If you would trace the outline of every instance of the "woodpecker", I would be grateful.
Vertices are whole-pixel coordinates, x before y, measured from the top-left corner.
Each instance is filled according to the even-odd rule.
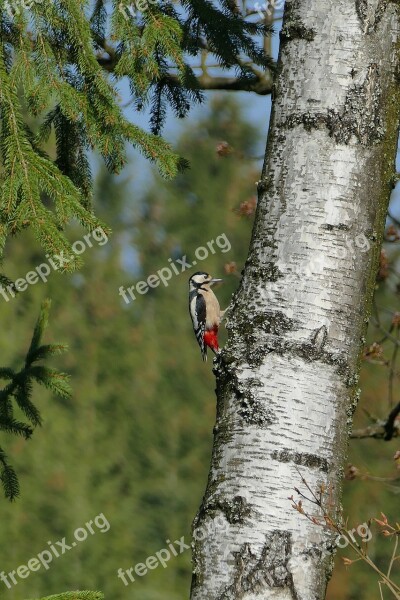
[[[210,287],[216,283],[222,281],[222,279],[216,279],[205,272],[197,272],[189,278],[189,310],[193,325],[194,332],[200,347],[203,361],[207,361],[207,345],[216,355],[219,351],[218,338],[218,331],[221,320],[225,311],[221,311],[218,300]]]

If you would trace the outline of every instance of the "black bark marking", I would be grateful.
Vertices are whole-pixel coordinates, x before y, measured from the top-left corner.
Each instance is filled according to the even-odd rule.
[[[285,15],[283,25],[280,34],[280,45],[284,44],[295,39],[301,39],[307,41],[313,41],[317,31],[305,25],[301,19],[300,14],[301,2],[297,0],[293,0],[292,2],[287,2],[285,8]]]
[[[287,332],[294,329],[294,324],[292,319],[286,316],[283,312],[279,311],[264,310],[264,311],[254,315],[255,316],[243,315],[234,322],[246,336],[251,336],[253,333],[262,331],[263,333],[272,335],[281,336]]]
[[[348,225],[343,223],[333,224],[326,223],[321,225],[321,228],[327,231],[338,230],[346,231],[350,231],[351,227]]]
[[[229,352],[230,356],[223,355],[223,359],[230,363],[245,358],[246,362],[251,366],[256,366],[262,364],[267,354],[275,349],[274,345],[270,348],[269,339],[276,339],[281,340],[284,335],[288,332],[296,329],[296,322],[280,311],[265,310],[260,312],[258,307],[260,291],[257,295],[246,291],[247,301],[247,309],[245,312],[241,311],[235,318],[230,320],[226,325],[228,331],[233,332],[239,330],[243,334],[239,344],[229,346]]]
[[[286,129],[291,129],[298,125],[303,125],[304,129],[309,132],[316,129],[321,129],[327,126],[328,117],[323,113],[317,113],[305,112],[301,114],[293,114],[288,117],[280,123],[278,123],[278,127]]]
[[[276,282],[283,277],[282,273],[275,264],[274,262],[270,261],[264,262],[260,262],[260,256],[257,256],[256,262],[250,258],[246,261],[245,270],[247,275],[250,282],[254,284],[261,280],[265,283],[268,282]],[[251,291],[249,287],[249,291],[251,295]],[[251,287],[251,283],[249,284]]]
[[[246,520],[251,516],[252,512],[251,506],[245,497],[236,494],[232,499],[224,498],[219,496],[210,498],[203,506],[203,514],[214,518],[220,511],[224,515],[227,521],[231,524],[245,524]]]
[[[282,28],[280,34],[280,38],[281,44],[287,43],[289,41],[296,39],[301,39],[307,41],[313,41],[316,35],[316,31],[312,28],[307,27],[298,19],[294,21],[287,21]]]
[[[314,344],[312,338],[304,342],[293,341],[278,335],[268,334],[263,336],[263,340],[258,343],[256,337],[251,341],[252,345],[251,354],[249,349],[244,355],[249,365],[258,364],[264,360],[267,355],[273,352],[282,356],[287,355],[298,356],[308,363],[315,362],[320,362],[334,366],[338,373],[348,377],[350,369],[346,355],[335,353],[325,349],[326,338],[321,339],[323,343],[322,347]],[[242,353],[238,355],[243,357],[243,348]]]
[[[239,415],[247,425],[251,425],[263,429],[267,428],[276,421],[276,417],[273,412],[266,407],[262,400],[258,399],[254,393],[254,389],[263,385],[256,378],[247,379],[243,382],[238,379],[236,375],[233,375],[230,386],[230,389],[239,406],[237,411]]]
[[[311,468],[315,468],[320,470],[325,473],[327,473],[329,469],[329,465],[327,459],[310,453],[301,453],[293,451],[289,449],[283,449],[285,450],[276,451],[272,452],[271,457],[276,460],[280,462],[287,463],[292,462],[297,465]]]
[[[265,178],[256,182],[257,187],[257,191],[260,196],[267,192],[271,187],[272,179],[270,178]]]
[[[328,128],[332,137],[334,137],[337,143],[348,144],[353,135],[363,146],[370,146],[382,140],[385,132],[381,115],[381,109],[380,102],[381,96],[380,75],[378,65],[374,63],[369,66],[364,81],[351,87],[347,95],[344,107],[341,113],[334,111],[328,111]]]
[[[339,111],[330,109],[325,113],[316,113],[308,112],[292,115],[279,124],[279,127],[289,129],[302,124],[306,131],[327,127],[330,135],[339,144],[348,145],[353,137],[363,146],[370,146],[378,143],[384,138],[385,130],[381,114],[381,92],[379,68],[377,64],[371,64],[368,68],[364,79],[361,83],[353,84],[348,91],[343,108]]]
[[[283,312],[267,310],[250,317],[251,309],[248,314],[232,319],[227,325],[227,329],[233,332],[237,330],[241,331],[243,337],[239,343],[229,344],[229,348],[224,350],[221,356],[221,360],[226,366],[245,361],[251,367],[258,366],[264,362],[268,354],[273,352],[280,355],[287,355],[298,356],[309,363],[318,361],[334,366],[338,372],[348,377],[350,371],[346,355],[331,352],[325,348],[328,338],[327,329],[323,326],[316,330],[309,339],[302,342],[290,340],[285,334],[296,329],[297,325],[295,319],[287,317]]]
[[[276,421],[275,415],[263,405],[261,401],[254,397],[253,393],[251,391],[251,382],[248,380],[249,386],[241,386],[243,391],[236,390],[236,395],[239,402],[239,406],[238,413],[243,420],[249,425],[253,425],[259,428],[265,429]]]
[[[311,342],[315,349],[317,351],[321,352],[327,340],[328,336],[327,328],[323,325],[323,326],[316,330],[314,334],[312,336]]]

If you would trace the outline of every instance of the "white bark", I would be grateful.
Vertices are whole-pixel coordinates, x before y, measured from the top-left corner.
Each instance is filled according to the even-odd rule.
[[[279,600],[323,600],[330,574],[334,549],[333,538],[292,509],[288,497],[300,483],[298,469],[313,489],[322,483],[335,485],[335,499],[339,508],[341,478],[352,414],[356,403],[360,347],[366,326],[382,232],[394,168],[400,100],[397,84],[398,5],[380,0],[287,0],[274,102],[253,238],[243,278],[228,315],[229,341],[216,368],[218,404],[212,463],[207,489],[194,526],[208,532],[203,540],[195,540],[192,600],[270,599]]]

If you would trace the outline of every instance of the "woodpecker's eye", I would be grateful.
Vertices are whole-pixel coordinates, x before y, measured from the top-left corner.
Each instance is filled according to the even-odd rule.
[[[203,276],[204,280],[206,280],[208,276],[206,275]]]

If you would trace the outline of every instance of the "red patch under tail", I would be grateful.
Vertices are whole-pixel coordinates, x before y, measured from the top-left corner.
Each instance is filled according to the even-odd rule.
[[[215,327],[211,330],[207,330],[204,334],[204,341],[207,346],[211,348],[214,352],[218,352],[219,350],[218,339],[218,326],[213,326]]]

